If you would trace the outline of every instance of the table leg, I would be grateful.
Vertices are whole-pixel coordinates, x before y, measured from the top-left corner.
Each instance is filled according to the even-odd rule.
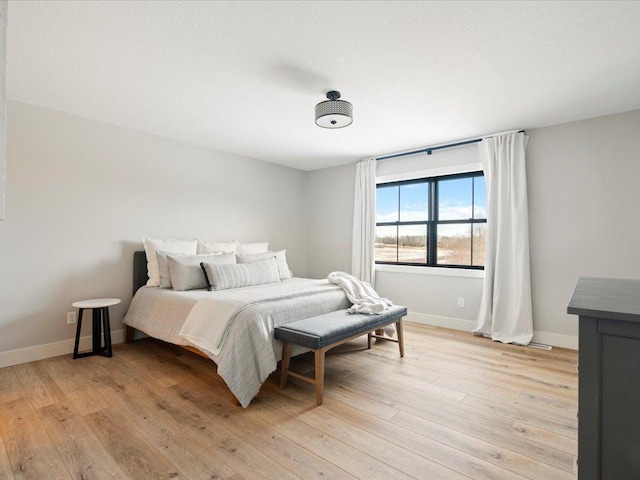
[[[92,314],[93,325],[92,338],[93,350],[93,354],[99,354],[101,350],[101,308],[94,308]]]
[[[76,331],[74,350],[73,357],[74,359],[78,358],[78,354],[79,344],[81,332],[83,313],[84,309],[80,308],[79,311],[77,326]]]
[[[104,338],[105,346],[103,351],[103,355],[108,357],[112,357],[112,347],[110,331],[110,326],[109,311],[108,307],[103,307],[102,318],[103,322]]]

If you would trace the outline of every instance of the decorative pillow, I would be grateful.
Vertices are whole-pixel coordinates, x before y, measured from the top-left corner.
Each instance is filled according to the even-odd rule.
[[[146,253],[148,274],[149,279],[146,286],[160,287],[160,274],[156,251],[160,250],[165,252],[189,254],[196,254],[197,248],[197,240],[172,240],[174,239],[163,240],[144,238],[143,240],[144,248]]]
[[[197,253],[200,254],[222,252],[229,253],[227,252],[236,253],[237,249],[237,242],[233,241],[229,242],[207,242],[198,240]]]
[[[260,242],[256,243],[237,243],[237,248],[236,253],[239,255],[248,255],[268,252],[268,242]]]
[[[278,268],[281,281],[282,280],[291,278],[291,273],[286,260],[286,250],[282,250],[275,252],[269,251],[265,253],[261,253],[248,255],[236,255],[237,263],[252,263],[256,261],[264,260],[270,258],[275,258]]]
[[[230,265],[216,264],[209,262],[203,262],[201,266],[205,273],[210,290],[220,290],[272,283],[281,281],[275,257],[264,260],[258,261],[250,263]]]
[[[207,288],[207,284],[206,279],[200,266],[203,261],[212,264],[236,264],[235,256],[232,252],[227,254],[209,254],[182,256],[167,255],[172,286],[174,290],[181,291]]]
[[[187,256],[193,254],[185,254],[168,252],[157,250],[156,254],[158,265],[160,280],[160,288],[172,288],[168,260],[167,255],[169,254],[173,256]]]
[[[167,256],[169,255],[175,258],[193,257],[193,254],[188,254],[176,253],[160,251],[156,251],[156,254],[158,262],[160,277],[160,288],[172,288],[171,275],[168,258]],[[200,257],[200,262],[202,262],[204,258],[213,255],[221,255],[224,253],[232,253],[230,252],[214,252],[216,253],[205,254],[201,256],[199,254],[195,256]]]

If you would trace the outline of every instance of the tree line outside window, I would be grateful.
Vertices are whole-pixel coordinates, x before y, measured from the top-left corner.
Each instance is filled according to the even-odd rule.
[[[376,192],[376,220],[375,261],[379,264],[410,265],[475,269],[484,269],[486,237],[486,190],[483,172],[466,173],[378,184]]]

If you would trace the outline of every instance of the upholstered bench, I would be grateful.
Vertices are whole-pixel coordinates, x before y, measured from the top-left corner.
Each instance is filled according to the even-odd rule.
[[[281,368],[280,388],[285,388],[288,375],[316,385],[316,405],[321,405],[323,401],[325,354],[328,350],[362,335],[368,334],[368,346],[370,350],[372,338],[381,338],[399,343],[400,356],[404,357],[402,319],[407,313],[406,307],[400,306],[394,306],[380,314],[350,314],[345,309],[318,316],[297,321],[276,327],[274,332],[275,338],[283,341],[283,350]],[[289,370],[292,343],[298,345],[312,349],[315,353],[315,374],[314,378],[307,377]],[[392,323],[396,323],[397,340],[373,333]]]

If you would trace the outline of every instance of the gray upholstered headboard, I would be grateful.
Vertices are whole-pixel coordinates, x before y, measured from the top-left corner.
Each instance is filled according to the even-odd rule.
[[[134,251],[133,272],[133,293],[135,294],[140,287],[145,286],[148,280],[147,265],[147,260],[145,251]]]

